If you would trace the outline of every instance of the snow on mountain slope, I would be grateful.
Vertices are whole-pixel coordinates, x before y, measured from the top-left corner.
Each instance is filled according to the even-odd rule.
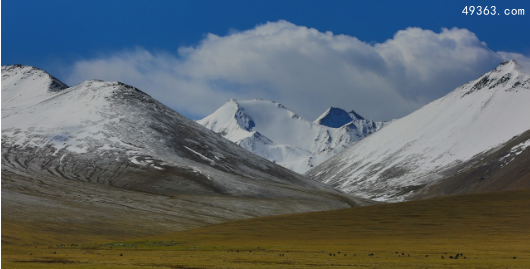
[[[198,123],[234,142],[244,148],[258,155],[299,173],[304,173],[312,167],[335,155],[353,143],[383,127],[385,123],[366,120],[354,112],[349,113],[341,109],[331,108],[314,122],[310,122],[302,118],[279,103],[260,99],[237,101],[232,99],[210,115],[198,121]]]
[[[170,196],[185,194],[264,198],[288,198],[303,211],[312,210],[308,204],[323,204],[315,210],[343,207],[355,204],[351,199],[317,181],[307,179],[295,173],[248,152],[163,105],[138,89],[119,82],[87,81],[70,88],[43,71],[33,67],[23,66],[2,66],[2,169],[31,177],[35,175],[52,176],[73,180],[103,184],[125,189]]]
[[[502,63],[494,70],[478,78],[459,87],[444,97],[432,102],[415,112],[393,123],[311,170],[306,175],[324,182],[350,193],[364,197],[385,201],[400,201],[413,194],[418,190],[457,172],[458,165],[480,154],[484,154],[530,128],[530,72],[513,60]]]
[[[480,154],[466,162],[461,163],[456,174],[447,177],[416,192],[410,199],[426,199],[439,196],[454,195],[512,190],[530,189],[530,130],[529,130],[511,139],[506,143],[485,154]]]
[[[48,93],[57,92],[68,88],[68,86],[50,75],[37,69],[28,66],[15,65],[2,67],[2,106],[4,109],[16,106],[29,105],[35,104],[48,97]]]

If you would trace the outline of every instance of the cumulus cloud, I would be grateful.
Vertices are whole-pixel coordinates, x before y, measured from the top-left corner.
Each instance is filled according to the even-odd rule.
[[[66,80],[72,85],[91,78],[114,81],[118,80],[139,88],[176,110],[191,117],[200,118],[211,113],[230,98],[243,99],[263,98],[279,102],[311,121],[331,106],[355,110],[365,117],[380,120],[385,120],[402,117],[431,101],[444,95],[456,87],[492,69],[505,59],[516,58],[521,61],[529,61],[524,55],[504,52],[494,52],[472,32],[460,28],[442,29],[439,33],[418,28],[409,28],[399,31],[391,38],[382,43],[370,44],[351,36],[335,34],[293,24],[285,21],[267,23],[245,31],[233,31],[224,36],[209,34],[196,46],[178,48],[175,53],[163,52],[152,52],[139,48],[75,62]]]

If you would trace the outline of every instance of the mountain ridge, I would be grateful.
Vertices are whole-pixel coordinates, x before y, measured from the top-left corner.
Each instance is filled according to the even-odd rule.
[[[382,201],[401,201],[413,196],[418,190],[431,185],[457,172],[453,168],[466,161],[477,162],[482,154],[488,154],[493,149],[502,145],[512,138],[530,129],[530,118],[523,115],[530,115],[530,76],[526,70],[514,60],[502,63],[495,69],[455,89],[445,96],[428,104],[407,116],[393,122],[393,123],[311,170],[306,175],[329,184],[341,190],[365,197]]]

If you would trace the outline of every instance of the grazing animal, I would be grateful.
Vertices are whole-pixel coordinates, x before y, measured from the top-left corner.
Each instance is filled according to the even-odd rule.
[[[441,256],[441,259],[444,259],[444,256]]]

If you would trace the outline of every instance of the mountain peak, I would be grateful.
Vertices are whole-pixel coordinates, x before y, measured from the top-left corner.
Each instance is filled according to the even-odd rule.
[[[348,113],[344,110],[339,108],[331,107],[330,108],[326,110],[323,114],[314,121],[314,123],[322,125],[333,128],[338,128],[352,121],[352,119]]]
[[[313,122],[325,126],[333,128],[339,128],[355,120],[363,120],[365,119],[354,111],[347,112],[339,108],[331,107]]]
[[[40,69],[36,67],[18,64],[14,65],[8,65],[2,66],[1,73],[2,71],[2,83],[6,83],[11,78],[14,80],[22,80],[32,78],[33,81],[39,78],[43,79],[48,85],[47,90],[50,92],[57,92],[70,87],[45,71]]]
[[[525,69],[522,64],[517,61],[512,59],[513,60],[508,60],[501,63],[490,73],[505,73],[513,71],[524,71]]]
[[[2,107],[13,107],[32,104],[41,101],[41,97],[42,97],[49,93],[57,93],[70,87],[46,72],[36,67],[17,64],[18,65],[8,65],[2,66],[1,73],[2,71]]]
[[[353,120],[365,120],[365,118],[358,114],[353,110],[352,110],[349,112],[348,113]]]
[[[480,90],[489,90],[494,89],[498,91],[511,91],[517,89],[530,89],[530,76],[524,66],[520,63],[514,60],[509,60],[502,63],[493,70],[484,74],[477,79],[469,82],[461,86],[454,91],[458,94],[462,94],[461,98]]]
[[[504,75],[510,73],[515,77],[521,75],[530,75],[530,63],[528,62],[522,62],[515,60],[511,59],[513,60],[508,60],[501,63],[493,70],[483,75],[487,75],[491,76],[495,74],[499,74]]]

